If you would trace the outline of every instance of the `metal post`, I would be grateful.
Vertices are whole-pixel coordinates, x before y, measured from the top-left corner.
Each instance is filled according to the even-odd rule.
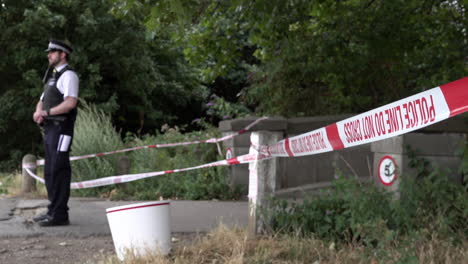
[[[36,187],[36,180],[29,175],[25,168],[28,168],[32,173],[36,174],[37,172],[36,156],[35,156],[31,154],[28,154],[23,157],[22,162],[22,187],[21,189],[23,194],[33,192],[37,190]]]

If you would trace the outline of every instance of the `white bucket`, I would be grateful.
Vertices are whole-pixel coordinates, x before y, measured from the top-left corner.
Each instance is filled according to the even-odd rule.
[[[119,259],[124,260],[125,254],[131,252],[136,255],[142,256],[148,252],[163,254],[168,254],[171,248],[170,211],[170,201],[154,201],[148,202],[108,208],[106,210],[109,224],[116,252]]]

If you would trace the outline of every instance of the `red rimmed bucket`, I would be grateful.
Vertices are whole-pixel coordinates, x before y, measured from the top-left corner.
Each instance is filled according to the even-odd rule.
[[[120,260],[124,260],[127,253],[130,253],[141,256],[149,252],[161,254],[169,254],[171,247],[170,208],[170,201],[153,201],[109,208],[106,209],[108,222],[110,227],[112,237],[117,255]]]

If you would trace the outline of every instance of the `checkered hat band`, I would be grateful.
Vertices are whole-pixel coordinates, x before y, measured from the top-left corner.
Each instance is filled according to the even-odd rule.
[[[71,53],[71,50],[63,46],[53,43],[49,43],[48,48],[48,50],[56,49],[65,51],[67,53]]]

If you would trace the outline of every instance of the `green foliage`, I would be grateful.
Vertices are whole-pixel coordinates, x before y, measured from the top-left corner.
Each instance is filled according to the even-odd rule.
[[[241,192],[238,188],[231,188],[226,181],[226,168],[215,167],[171,174],[135,181],[128,183],[110,186],[76,190],[73,194],[87,196],[110,196],[114,199],[131,199],[138,200],[157,199],[161,197],[176,199],[188,199],[192,200],[207,199],[219,199],[226,200],[238,198]],[[183,134],[178,127],[171,128],[167,125],[163,126],[162,133],[156,132],[156,136],[148,135],[141,137],[128,133],[124,143],[112,125],[109,115],[105,114],[95,106],[85,104],[79,109],[75,130],[75,135],[71,154],[75,156],[112,151],[127,148],[159,144],[199,140],[219,136],[219,132],[215,128],[210,127],[203,131],[197,131]],[[205,144],[186,146],[143,149],[125,153],[128,157],[130,162],[130,173],[139,173],[170,170],[195,166],[220,159],[216,146]],[[82,181],[117,175],[117,164],[119,157],[125,154],[115,154],[95,158],[72,161],[73,181]]]
[[[151,200],[158,199],[162,197],[166,199],[199,200],[209,200],[213,199],[228,200],[239,199],[241,192],[239,188],[231,188],[225,181],[226,168],[210,168],[200,170],[200,172],[184,172],[159,176],[155,178],[144,179],[129,183],[123,186],[117,186],[111,194],[111,199],[147,200]]]
[[[11,186],[14,181],[14,174],[7,174],[1,173],[0,176],[0,195],[8,194],[8,188],[11,187]]]
[[[248,41],[249,24],[243,23],[239,20],[243,10],[233,10],[233,12],[224,12],[232,6],[230,1],[218,1],[196,0],[190,1],[164,0],[153,3],[136,1],[114,0],[113,13],[124,19],[130,17],[128,10],[143,10],[144,15],[140,17],[153,34],[159,36],[167,36],[179,47],[183,50],[185,59],[189,62],[192,67],[196,68],[202,81],[206,83],[211,94],[215,94],[227,103],[232,104],[240,103],[239,99],[242,95],[241,91],[248,83],[249,65],[258,61],[252,55],[255,49]],[[210,122],[216,124],[218,120],[211,118]],[[246,109],[246,106],[241,106]]]
[[[232,103],[227,101],[222,97],[214,95],[211,97],[211,101],[206,104],[207,108],[206,114],[211,117],[216,117],[220,119],[230,119],[244,117],[250,114],[250,110],[246,107],[240,104]]]
[[[468,140],[467,142],[466,139],[464,144],[460,149],[460,155],[462,158],[462,163],[458,172],[463,176],[463,182],[465,186],[465,189],[468,193]],[[465,113],[463,116],[464,116],[464,120],[465,124],[468,124],[468,114]]]
[[[362,186],[354,179],[339,179],[334,182],[333,188],[317,197],[309,198],[300,203],[290,203],[283,200],[272,200],[272,210],[262,212],[267,222],[272,222],[272,231],[288,233],[293,232],[305,236],[313,235],[320,238],[335,241],[359,243],[365,245],[375,247],[383,252],[387,246],[393,243],[398,239],[409,241],[422,235],[429,236],[434,233],[443,238],[448,238],[457,243],[468,237],[468,226],[466,222],[468,215],[468,197],[465,189],[458,183],[454,183],[442,170],[435,170],[419,180],[414,177],[402,176],[399,189],[400,199],[395,199],[393,194],[375,186]]]
[[[357,241],[369,244],[381,239],[393,235],[387,232],[386,228],[380,229],[385,225],[391,214],[390,205],[391,196],[383,190],[373,186],[362,186],[356,180],[340,178],[333,183],[333,190],[322,193],[318,198],[309,198],[300,203],[289,203],[285,201],[279,201],[273,200],[273,209],[269,212],[265,212],[272,221],[272,227],[274,231],[289,232],[296,232],[302,235],[308,235],[312,233],[318,237],[332,240],[352,242]]]
[[[136,199],[153,199],[161,197],[176,199],[189,199],[193,200],[206,199],[220,199],[225,200],[239,198],[240,192],[238,186],[232,189],[228,184],[226,180],[226,168],[220,167],[214,167],[183,172],[168,174],[138,181],[128,184],[123,188],[118,188],[115,198],[124,197]],[[131,173],[139,173],[149,171],[161,171],[191,167],[215,161],[221,159],[217,152],[216,146],[209,144],[197,144],[193,145],[171,148],[164,148],[148,149],[131,152],[129,155],[131,162]],[[165,124],[162,129],[162,133],[157,132],[155,136],[147,135],[141,138],[137,137],[129,137],[127,144],[134,146],[139,146],[177,142],[182,142],[200,140],[219,136],[219,132],[215,128],[211,127],[203,131],[196,131],[188,133],[182,133],[178,127],[171,128]]]
[[[41,80],[47,65],[47,57],[44,51],[49,38],[64,39],[71,42],[74,49],[70,63],[80,77],[80,97],[87,101],[100,105],[113,115],[113,124],[127,131],[149,131],[167,122],[188,123],[201,112],[202,102],[208,94],[196,75],[196,71],[187,65],[181,48],[176,47],[166,35],[151,36],[138,18],[142,15],[141,10],[131,10],[125,20],[118,19],[109,12],[112,6],[108,0],[93,1],[47,0],[28,1],[22,0],[3,0],[0,9],[0,73],[0,137],[0,145],[4,151],[0,155],[3,168],[12,169],[11,165],[16,161],[16,168],[19,163],[17,158],[27,152],[39,154],[42,148],[39,130],[31,119],[42,90]],[[8,159],[17,159],[12,163],[6,163]],[[16,129],[20,125],[23,129]]]
[[[119,135],[116,131],[108,115],[101,110],[98,110],[95,105],[82,103],[79,109],[75,127],[71,156],[78,156],[90,154],[99,153],[116,150],[124,148],[124,145]],[[94,179],[106,176],[111,176],[116,174],[116,165],[118,158],[121,154],[111,155],[81,160],[72,161],[73,181],[82,181]],[[77,195],[96,196],[106,190],[110,190],[112,187],[101,187],[97,188],[83,189],[74,191]]]
[[[444,236],[454,236],[461,232],[468,237],[468,225],[465,223],[468,216],[468,199],[466,187],[463,187],[458,180],[456,181],[450,177],[451,172],[434,164],[429,163],[428,161],[418,156],[416,151],[408,147],[406,149],[410,159],[409,166],[416,170],[416,177],[406,179],[400,183],[401,198],[395,207],[396,221],[396,225],[402,230],[409,232],[423,228],[429,228],[437,230]],[[463,167],[466,161],[462,161],[461,167]],[[465,154],[468,149],[464,146]]]
[[[307,0],[287,1],[282,0],[192,1],[169,0],[150,2],[115,0],[116,5],[122,10],[127,11],[138,6],[152,11],[145,13],[144,19],[150,29],[160,33],[170,27],[173,39],[183,47],[186,58],[200,69],[205,81],[214,81],[219,77],[226,77],[240,64],[250,83],[250,87],[244,87],[241,98],[259,112],[289,116],[361,112],[432,87],[464,77],[468,72],[466,57],[468,50],[466,28],[468,24],[466,1],[436,1],[422,2],[417,0],[377,1],[355,0],[337,1],[331,0],[311,1]]]
[[[256,21],[252,30],[251,38],[258,47],[257,53],[263,64],[256,68],[256,81],[248,90],[249,99],[260,103],[259,107],[262,111],[290,116],[339,113],[348,112],[361,112],[428,88],[466,76],[468,68],[463,54],[467,52],[467,45],[461,43],[459,39],[466,39],[461,26],[467,23],[467,18],[463,14],[461,4],[444,4],[438,1],[423,5],[420,1],[276,1],[267,5],[264,1],[241,1],[244,6],[250,7],[251,12],[244,16],[250,25]],[[454,23],[447,24],[448,19]]]
[[[401,192],[401,198],[394,208],[396,225],[402,232],[410,232],[424,228],[436,231],[445,237],[456,237],[460,232],[464,237],[468,237],[468,226],[466,220],[468,216],[468,197],[466,191],[460,184],[454,182],[449,178],[447,173],[440,169],[435,169],[427,176],[417,181],[413,178],[409,178],[402,182],[400,186]]]
[[[243,48],[249,45],[247,41],[248,35],[248,25],[239,21],[240,10],[231,9],[231,2],[224,1],[190,0],[192,1],[169,0],[158,1],[154,3],[122,0],[114,0],[113,13],[120,17],[130,18],[129,11],[134,10],[142,10],[144,15],[142,18],[147,27],[157,35],[164,35],[169,36],[179,45],[184,48],[185,57],[196,67],[200,67],[203,80],[207,82],[212,82],[219,76],[230,74],[230,70],[238,66],[242,61]]]

